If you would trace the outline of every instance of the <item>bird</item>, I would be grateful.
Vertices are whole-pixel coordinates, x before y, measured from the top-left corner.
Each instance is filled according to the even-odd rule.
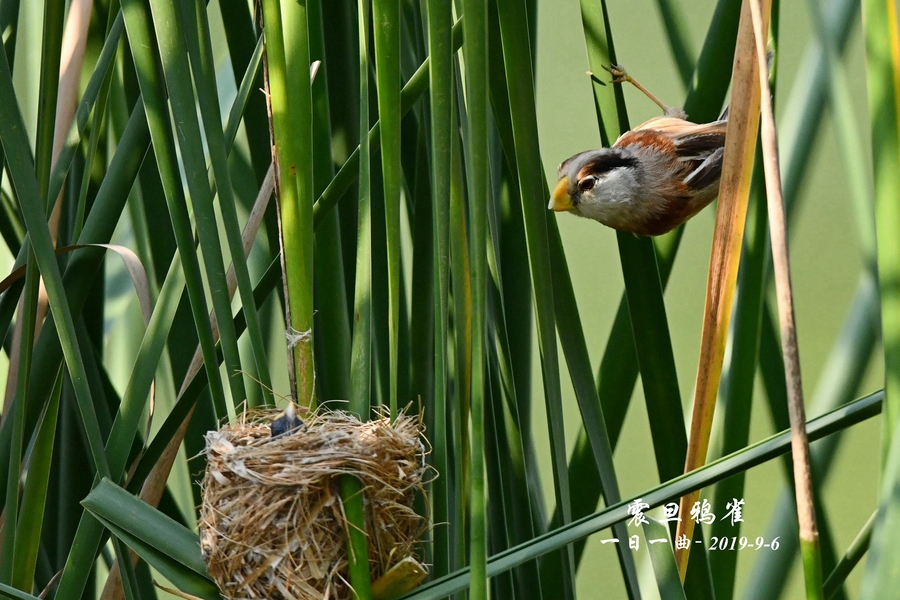
[[[595,220],[609,227],[641,236],[655,236],[665,234],[694,216],[717,197],[723,160],[727,117],[727,108],[715,122],[700,124],[691,123],[681,108],[667,106],[636,81],[619,64],[604,68],[613,75],[613,83],[630,82],[663,109],[665,115],[653,118],[620,136],[612,146],[578,153],[561,163],[558,169],[558,180],[547,207],[556,212],[564,211]]]
[[[273,420],[270,426],[272,439],[273,438],[296,431],[301,431],[305,430],[305,425],[301,419],[297,417],[297,412],[295,404],[291,401],[281,415],[277,419]]]

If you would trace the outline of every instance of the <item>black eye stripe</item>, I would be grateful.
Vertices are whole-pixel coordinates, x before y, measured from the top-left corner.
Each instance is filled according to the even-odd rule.
[[[584,156],[578,172],[579,180],[588,176],[599,176],[618,168],[629,167],[635,167],[638,162],[637,158],[629,155],[617,148],[608,148],[588,153]]]
[[[588,164],[591,173],[599,174],[608,172],[616,168],[636,166],[637,162],[636,158],[623,155],[616,153],[609,153],[596,157],[598,158]]]

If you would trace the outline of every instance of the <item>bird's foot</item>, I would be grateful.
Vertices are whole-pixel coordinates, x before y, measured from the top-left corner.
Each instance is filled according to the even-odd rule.
[[[672,116],[684,113],[679,109],[670,107],[659,99],[631,76],[627,72],[622,65],[610,65],[609,67],[603,66],[604,70],[610,73],[613,77],[612,83],[630,83],[634,86],[660,107],[667,116]]]
[[[612,83],[634,82],[633,80],[622,65],[613,65],[607,66],[603,65],[602,68],[608,72],[613,76]]]

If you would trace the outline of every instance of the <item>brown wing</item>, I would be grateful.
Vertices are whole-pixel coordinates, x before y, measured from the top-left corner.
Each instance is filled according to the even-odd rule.
[[[724,147],[719,147],[695,167],[687,177],[683,180],[686,186],[692,189],[699,190],[718,183],[721,175],[724,153]]]
[[[691,171],[684,179],[684,183],[690,188],[700,190],[717,183],[720,178],[724,154],[726,122],[716,122],[711,124],[697,125],[686,128],[672,136],[679,159],[688,164]]]
[[[682,119],[664,116],[651,119],[619,137],[614,146],[622,147],[632,145],[650,147],[669,155],[674,155],[684,166],[684,182],[687,187],[699,190],[717,182],[721,173],[722,159],[727,121],[720,121],[704,124],[695,124]]]

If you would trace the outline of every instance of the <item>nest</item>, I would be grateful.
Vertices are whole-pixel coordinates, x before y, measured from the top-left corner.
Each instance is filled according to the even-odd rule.
[[[225,598],[316,599],[350,599],[352,594],[348,580],[346,543],[348,526],[340,496],[340,475],[353,475],[361,481],[364,495],[370,571],[373,582],[402,560],[415,555],[427,523],[412,508],[416,495],[422,493],[425,468],[421,420],[402,414],[392,422],[386,417],[364,423],[341,411],[321,411],[306,419],[304,430],[272,438],[269,424],[278,414],[272,410],[250,413],[240,422],[206,434],[207,470],[202,484],[203,498],[200,523],[201,549],[209,571]]]

